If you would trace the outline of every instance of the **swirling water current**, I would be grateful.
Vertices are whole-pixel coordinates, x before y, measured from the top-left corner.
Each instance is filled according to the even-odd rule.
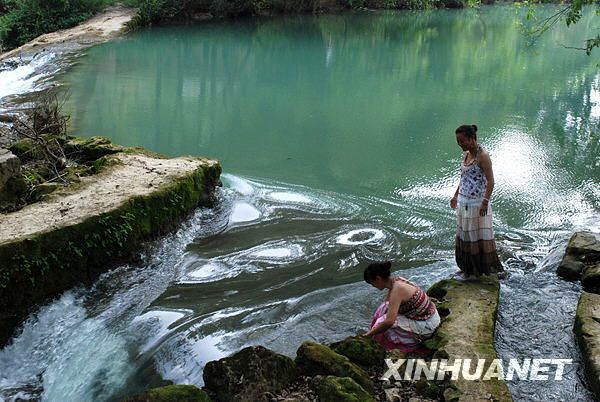
[[[112,401],[166,380],[201,385],[205,363],[249,345],[260,344],[291,356],[304,339],[331,342],[365,329],[382,295],[361,280],[366,261],[390,259],[402,274],[425,287],[455,272],[453,249],[455,217],[447,202],[457,183],[460,152],[452,132],[459,123],[476,123],[480,128],[480,141],[492,155],[496,182],[493,198],[495,231],[500,255],[511,276],[503,281],[495,342],[501,358],[572,358],[562,381],[513,380],[508,384],[516,401],[594,400],[585,385],[580,356],[572,332],[574,312],[581,289],[579,284],[561,281],[554,272],[570,235],[577,230],[599,230],[600,170],[598,124],[600,117],[600,76],[593,59],[560,45],[578,43],[594,24],[590,14],[571,30],[558,28],[529,49],[516,24],[522,16],[511,7],[483,7],[477,10],[416,12],[371,12],[334,16],[248,20],[146,30],[94,48],[57,81],[70,88],[73,129],[82,135],[103,134],[124,145],[141,145],[170,155],[195,154],[220,158],[225,171],[216,209],[200,209],[175,232],[151,245],[137,265],[124,265],[103,275],[90,289],[71,289],[30,317],[20,334],[0,352],[0,400]]]

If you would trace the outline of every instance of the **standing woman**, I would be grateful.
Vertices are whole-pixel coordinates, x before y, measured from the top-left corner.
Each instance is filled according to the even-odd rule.
[[[455,251],[456,262],[465,278],[504,271],[498,256],[492,226],[492,210],[490,201],[494,185],[494,178],[491,159],[488,153],[477,141],[477,125],[462,125],[455,130],[457,143],[465,153],[462,161],[460,183],[450,202],[451,207],[457,210],[457,227]]]

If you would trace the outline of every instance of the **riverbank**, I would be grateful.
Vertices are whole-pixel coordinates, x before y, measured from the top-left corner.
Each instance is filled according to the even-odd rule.
[[[97,173],[79,178],[78,182],[56,188],[42,199],[14,212],[0,214],[0,346],[6,345],[17,325],[25,319],[35,306],[80,283],[89,284],[101,273],[120,263],[127,261],[139,250],[142,242],[156,237],[177,226],[180,221],[198,206],[209,206],[214,203],[213,194],[221,172],[220,164],[215,160],[187,157],[166,159],[135,148],[119,148],[106,142],[72,139],[70,144],[80,148],[80,152],[95,155]],[[106,154],[98,153],[102,148],[111,150]]]
[[[72,63],[71,58],[89,47],[114,39],[126,31],[127,26],[137,13],[136,9],[126,7],[118,5],[109,7],[102,12],[88,20],[72,28],[45,34],[15,49],[0,54],[0,80],[3,84],[0,90],[0,147],[5,147],[15,142],[19,139],[11,130],[12,123],[15,119],[15,115],[22,115],[24,109],[28,108],[28,102],[36,99],[38,93],[56,85],[52,80],[55,75],[69,67]]]

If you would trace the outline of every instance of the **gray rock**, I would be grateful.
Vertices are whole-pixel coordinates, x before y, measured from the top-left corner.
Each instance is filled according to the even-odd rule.
[[[579,260],[585,263],[588,263],[600,261],[600,234],[588,232],[577,232],[570,238],[567,248],[566,253],[570,255],[577,256]]]
[[[12,178],[18,176],[20,173],[21,164],[19,158],[7,149],[0,148],[0,193],[4,191],[6,183]]]
[[[600,293],[600,263],[596,263],[596,264],[586,267],[581,280],[583,286],[585,290],[596,293]]]
[[[577,280],[581,278],[583,272],[585,267],[584,263],[580,261],[573,256],[566,253],[557,269],[557,274],[563,278],[567,280]]]

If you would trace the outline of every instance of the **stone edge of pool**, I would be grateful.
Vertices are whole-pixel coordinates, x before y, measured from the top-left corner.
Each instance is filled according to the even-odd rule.
[[[585,375],[590,388],[596,397],[600,400],[600,234],[589,232],[575,232],[568,242],[564,256],[557,269],[557,274],[566,280],[576,281],[580,280],[584,290],[580,296],[577,306],[573,330],[581,353],[584,366]]]
[[[326,345],[310,341],[303,342],[298,349],[295,359],[279,354],[262,346],[250,346],[222,359],[207,363],[203,374],[205,387],[201,390],[192,386],[173,385],[149,390],[144,393],[124,399],[128,402],[146,400],[152,396],[154,401],[165,401],[174,395],[194,393],[199,400],[271,400],[284,397],[291,401],[311,401],[317,398],[323,401],[354,400],[364,402],[375,401],[377,396],[382,400],[404,400],[408,393],[420,400],[472,401],[479,400],[512,401],[512,397],[505,382],[494,378],[484,381],[452,380],[448,375],[442,380],[429,381],[424,378],[415,382],[396,379],[381,380],[381,375],[388,370],[384,359],[388,358],[397,363],[398,359],[419,358],[396,351],[387,352],[370,337],[352,336],[341,341]],[[476,282],[463,282],[452,279],[443,280],[435,284],[428,290],[428,294],[437,299],[442,322],[435,335],[426,344],[432,351],[431,358],[436,359],[466,358],[483,359],[490,362],[497,358],[494,342],[494,330],[499,302],[500,286],[498,278],[490,277]],[[402,377],[407,366],[405,362],[396,368]]]
[[[219,182],[221,167],[218,161],[195,157],[161,158],[137,148],[127,149],[105,157],[103,170],[94,175],[81,178],[80,182],[49,194],[41,201],[29,205],[18,211],[0,215],[0,347],[6,345],[16,328],[33,311],[34,307],[81,283],[88,284],[108,269],[131,259],[144,241],[152,239],[173,229],[198,206],[212,206],[214,202],[214,191]]]

